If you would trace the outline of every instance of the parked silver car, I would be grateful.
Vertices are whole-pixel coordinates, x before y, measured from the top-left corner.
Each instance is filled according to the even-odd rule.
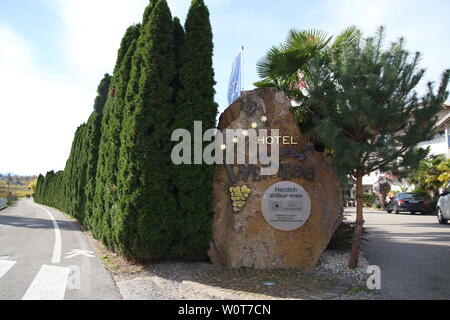
[[[447,224],[450,219],[450,183],[449,183],[442,194],[438,202],[437,209],[438,216],[438,220],[440,224]]]

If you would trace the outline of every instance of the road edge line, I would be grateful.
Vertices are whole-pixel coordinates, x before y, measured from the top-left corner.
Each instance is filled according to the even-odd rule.
[[[38,207],[45,211],[49,216],[52,220],[55,232],[55,239],[52,258],[52,264],[59,264],[61,261],[61,246],[62,248],[61,234],[58,223],[54,217],[47,209],[43,207],[38,205]]]

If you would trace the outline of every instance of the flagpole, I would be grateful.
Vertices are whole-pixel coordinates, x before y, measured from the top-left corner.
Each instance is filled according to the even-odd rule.
[[[241,78],[242,84],[241,82],[242,91],[244,91],[244,70],[243,72],[244,66],[244,46],[242,46],[241,63],[242,64],[241,69]]]

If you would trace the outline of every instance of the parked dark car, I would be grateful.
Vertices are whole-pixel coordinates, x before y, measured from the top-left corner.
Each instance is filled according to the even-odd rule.
[[[401,212],[409,212],[413,214],[418,212],[422,214],[427,214],[428,210],[428,202],[424,198],[419,195],[412,193],[398,193],[396,197],[389,202],[387,206],[387,212],[390,213],[395,212],[393,213],[398,214]]]

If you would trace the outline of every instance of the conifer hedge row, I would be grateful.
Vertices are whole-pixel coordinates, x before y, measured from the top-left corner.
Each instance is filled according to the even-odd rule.
[[[213,166],[175,166],[171,161],[171,135],[174,129],[183,128],[193,131],[193,121],[203,121],[204,128],[214,128],[218,108],[214,101],[214,73],[212,63],[213,48],[212,33],[208,10],[203,0],[193,0],[183,29],[178,18],[172,18],[166,0],[151,0],[145,11],[142,23],[129,27],[122,40],[113,75],[105,75],[99,86],[93,112],[87,123],[77,129],[69,158],[64,171],[39,176],[35,196],[35,202],[55,207],[75,217],[109,248],[125,256],[155,261],[168,259],[205,260],[211,231],[212,209],[212,184]]]

